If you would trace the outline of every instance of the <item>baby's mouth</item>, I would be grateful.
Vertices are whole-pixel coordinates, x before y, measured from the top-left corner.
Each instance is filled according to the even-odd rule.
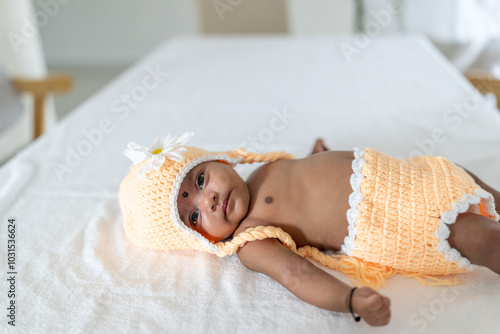
[[[227,208],[230,194],[232,193],[230,192],[227,197],[224,201],[222,207],[224,214],[225,218],[227,218]]]

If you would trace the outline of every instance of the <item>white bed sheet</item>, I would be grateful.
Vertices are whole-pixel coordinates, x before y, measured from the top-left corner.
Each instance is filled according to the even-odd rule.
[[[153,332],[178,333],[214,332],[245,333],[365,333],[370,329],[364,322],[354,323],[350,315],[326,311],[304,303],[268,277],[246,269],[235,256],[223,258],[196,252],[155,252],[136,248],[125,239],[118,202],[118,187],[131,162],[121,154],[129,140],[148,146],[155,138],[171,132],[195,131],[197,135],[189,144],[215,150],[227,150],[242,146],[260,151],[286,150],[300,157],[308,154],[315,138],[323,137],[332,149],[371,146],[396,156],[407,157],[419,151],[444,156],[472,170],[494,186],[500,187],[500,112],[481,102],[476,91],[425,38],[418,36],[395,36],[374,39],[347,62],[341,50],[342,43],[352,43],[352,36],[286,37],[181,37],[170,40],[135,65],[79,107],[55,129],[32,144],[0,169],[0,265],[2,278],[7,276],[7,218],[16,218],[16,329],[8,327],[6,315],[1,316],[0,332],[47,333],[144,333]],[[392,277],[380,291],[392,300],[392,320],[387,327],[369,330],[374,333],[499,332],[500,325],[500,277],[485,269],[458,276],[465,284],[453,287],[424,287],[412,279]],[[0,285],[1,309],[8,307],[6,277]],[[237,170],[245,177],[252,169],[246,166]],[[348,282],[340,273],[328,272]]]

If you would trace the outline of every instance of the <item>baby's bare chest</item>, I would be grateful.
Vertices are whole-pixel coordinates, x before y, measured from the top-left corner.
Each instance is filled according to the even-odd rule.
[[[248,217],[252,218],[252,221],[263,222],[281,228],[291,235],[298,246],[308,244],[322,248],[339,249],[347,233],[347,222],[346,213],[349,208],[348,198],[351,191],[349,179],[352,172],[348,156],[334,158],[287,161],[272,165],[254,178],[249,180],[249,187],[251,195],[251,204]]]

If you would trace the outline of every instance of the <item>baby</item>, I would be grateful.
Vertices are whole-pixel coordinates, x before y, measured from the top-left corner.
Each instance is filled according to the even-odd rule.
[[[127,238],[139,246],[157,250],[184,249],[200,250],[223,256],[236,253],[243,264],[276,280],[304,301],[325,309],[352,313],[358,322],[360,317],[373,326],[387,325],[390,318],[390,300],[370,287],[352,288],[309,262],[305,257],[309,257],[358,279],[362,284],[376,288],[383,283],[383,279],[397,273],[419,279],[464,272],[476,265],[484,266],[500,274],[500,225],[495,202],[500,204],[500,193],[481,182],[478,178],[443,158],[419,157],[403,160],[394,159],[371,148],[351,151],[328,151],[321,141],[317,141],[312,155],[299,160],[285,152],[255,154],[240,150],[225,152],[209,152],[184,145],[193,134],[187,133],[180,137],[169,136],[156,142],[150,149],[131,142],[125,152],[134,162],[133,167],[120,186],[120,201]],[[236,163],[270,162],[255,170],[246,183],[233,168]],[[343,250],[348,256],[334,258],[317,250]]]

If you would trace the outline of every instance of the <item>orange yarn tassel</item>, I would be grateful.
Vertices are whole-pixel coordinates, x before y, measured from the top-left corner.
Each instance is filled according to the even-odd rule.
[[[415,273],[411,273],[397,272],[400,274],[404,277],[417,279],[416,280],[423,285],[432,286],[444,286],[459,285],[463,283],[459,280],[455,278],[451,279],[445,279],[434,277],[436,276],[423,275]]]

